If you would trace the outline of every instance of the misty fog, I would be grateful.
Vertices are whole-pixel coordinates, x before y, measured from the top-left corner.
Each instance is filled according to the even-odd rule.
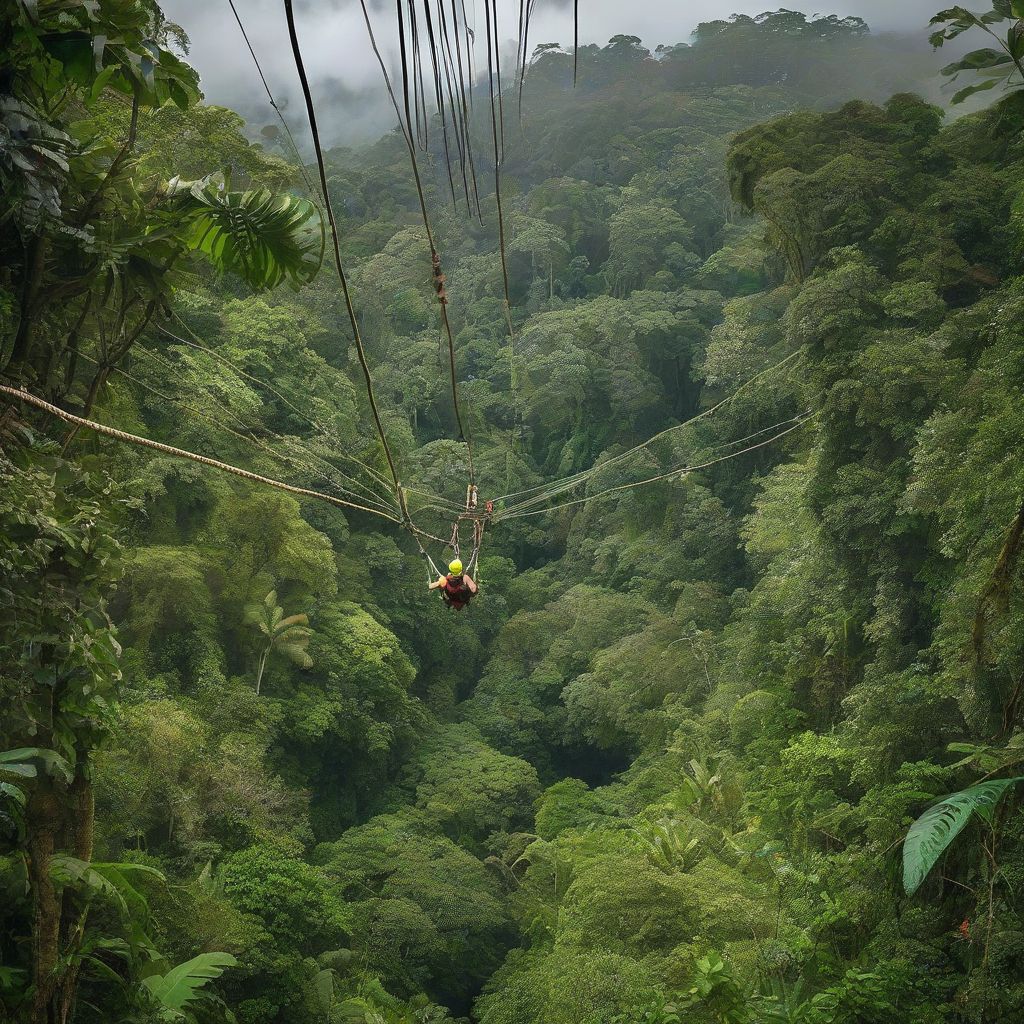
[[[394,119],[381,83],[379,68],[366,41],[366,29],[357,0],[299,0],[295,7],[303,53],[317,98],[324,137],[332,145],[371,141],[390,127]],[[165,14],[183,27],[191,42],[189,61],[200,71],[206,101],[230,106],[245,116],[254,130],[274,120],[263,87],[226,0],[164,0]],[[754,15],[780,7],[760,0],[641,0],[629,5],[613,0],[582,0],[580,7],[580,44],[604,44],[617,33],[637,35],[648,48],[686,42],[699,22],[729,17],[732,13]],[[288,115],[298,137],[304,137],[304,117],[297,112],[298,93],[281,0],[236,0],[236,5],[277,100]],[[874,34],[907,33],[906,47],[927,52],[927,21],[941,5],[935,0],[846,0],[842,4],[820,6],[795,3],[788,5],[811,16],[833,14],[864,17]],[[573,33],[571,0],[538,0],[530,29],[530,47],[549,41],[570,47]],[[388,59],[398,51],[392,6],[375,1],[375,31]],[[516,43],[519,0],[499,0],[499,33],[512,61]],[[938,98],[934,75],[949,57],[939,53],[926,61],[919,91]],[[467,4],[481,28],[484,15]]]

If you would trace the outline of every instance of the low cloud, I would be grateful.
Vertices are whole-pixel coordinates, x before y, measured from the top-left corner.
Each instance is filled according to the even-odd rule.
[[[355,0],[297,0],[296,17],[304,58],[317,98],[326,137],[336,142],[357,142],[376,136],[394,120],[381,85],[380,71],[368,43],[360,4]],[[162,0],[166,15],[183,27],[191,40],[190,61],[199,69],[207,100],[237,109],[256,127],[274,120],[257,73],[226,0]],[[580,42],[604,44],[611,36],[624,33],[639,36],[648,47],[685,42],[699,22],[742,14],[755,15],[776,7],[761,0],[755,2],[711,0],[639,0],[629,5],[617,0],[581,0]],[[281,0],[235,0],[252,43],[280,105],[293,111],[290,119],[300,125],[306,119],[294,110],[301,105]],[[919,32],[924,38],[928,20],[941,5],[935,0],[846,0],[844,4],[807,12],[862,16],[875,32]],[[542,42],[572,42],[572,0],[538,0],[531,23],[531,46]],[[398,49],[391,4],[370,0],[379,41],[387,59],[393,61]],[[499,0],[499,36],[514,51],[520,0]],[[478,0],[466,0],[471,22],[478,23],[479,49],[483,48],[483,13]]]

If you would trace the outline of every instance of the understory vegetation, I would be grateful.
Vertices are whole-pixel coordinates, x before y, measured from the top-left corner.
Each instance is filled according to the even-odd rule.
[[[913,41],[873,37],[860,19],[780,13],[702,24],[690,45],[647,50],[631,35],[580,49],[576,88],[570,52],[539,46],[517,111],[510,85],[501,178],[514,339],[508,335],[484,94],[475,117],[481,215],[449,177],[437,137],[420,162],[446,281],[465,419],[482,499],[520,495],[609,461],[607,468],[547,502],[508,498],[483,540],[479,597],[459,615],[427,591],[422,560],[396,521],[268,487],[54,420],[7,393],[0,395],[0,1018],[39,1024],[235,1020],[242,1024],[674,1024],[999,1024],[1024,1019],[1024,823],[1014,791],[1024,757],[1024,276],[1024,90],[964,116],[925,99],[927,56]],[[17,6],[0,102],[0,378],[74,414],[336,498],[396,513],[338,282],[328,270],[315,202],[286,138],[202,101],[179,32],[144,2],[44,3]],[[402,136],[394,131],[370,147],[327,151],[328,182],[379,409],[419,523],[446,537],[452,524],[424,495],[462,504],[467,482],[426,238]],[[990,24],[1021,39],[1018,5],[996,4]]]

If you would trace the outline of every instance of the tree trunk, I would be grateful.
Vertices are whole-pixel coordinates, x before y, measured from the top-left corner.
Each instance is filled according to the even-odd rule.
[[[68,790],[65,842],[73,856],[88,863],[92,860],[95,807],[92,783],[82,772],[87,754],[79,752],[76,774]],[[58,1024],[65,1024],[72,1019],[81,969],[81,963],[77,961],[68,967],[59,981],[55,995],[55,1018]],[[66,950],[76,950],[80,945],[84,928],[84,914],[73,895],[65,891],[63,898],[61,940]]]
[[[1004,611],[1008,601],[1013,578],[1014,567],[1021,552],[1024,548],[1024,504],[1022,504],[1009,528],[989,580],[979,600],[975,615],[972,633],[972,641],[976,660],[980,661],[983,655],[987,618],[991,610]]]
[[[101,389],[105,383],[110,373],[111,367],[103,363],[99,368],[92,381],[83,407],[82,416],[88,418],[91,414]]]
[[[28,249],[20,307],[20,319],[12,350],[6,366],[8,373],[17,378],[29,360],[34,340],[43,282],[48,241],[44,236],[34,238]]]
[[[100,390],[109,375],[111,367],[102,364],[93,378],[86,398],[83,410],[81,414],[84,418],[88,418],[96,401]],[[80,428],[76,424],[69,431],[63,443],[61,455],[65,456]]]
[[[60,950],[61,902],[51,875],[52,859],[58,847],[61,830],[61,801],[52,778],[42,773],[33,787],[26,806],[28,879],[32,897],[32,965],[33,995],[28,1011],[28,1024],[55,1024],[54,999],[58,983],[56,971]]]
[[[60,383],[55,379],[58,375],[65,379],[68,371],[58,374],[61,359],[68,353],[68,362],[77,362],[77,352],[79,337],[92,305],[92,297],[89,293],[83,302],[82,308],[75,322],[62,344],[54,344],[45,358],[40,359],[36,373],[41,387],[46,395],[55,396],[60,393]]]
[[[256,678],[255,691],[257,697],[260,693],[261,683],[270,649],[268,646],[261,654],[258,661]]]

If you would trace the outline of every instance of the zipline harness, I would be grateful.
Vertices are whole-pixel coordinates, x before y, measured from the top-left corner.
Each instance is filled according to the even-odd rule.
[[[445,549],[451,552],[453,559],[461,560],[461,526],[463,522],[471,522],[473,526],[473,544],[469,560],[464,567],[464,572],[472,577],[475,568],[477,572],[475,579],[479,585],[479,574],[478,563],[483,541],[485,528],[493,513],[493,502],[486,502],[482,514],[478,507],[478,492],[476,486],[471,484],[467,489],[466,508],[453,523],[452,532],[447,544],[440,538],[426,534],[413,525],[403,496],[403,513],[406,517],[406,523],[425,562],[428,585],[446,575],[438,566],[422,542],[421,538],[432,540],[445,545]]]

